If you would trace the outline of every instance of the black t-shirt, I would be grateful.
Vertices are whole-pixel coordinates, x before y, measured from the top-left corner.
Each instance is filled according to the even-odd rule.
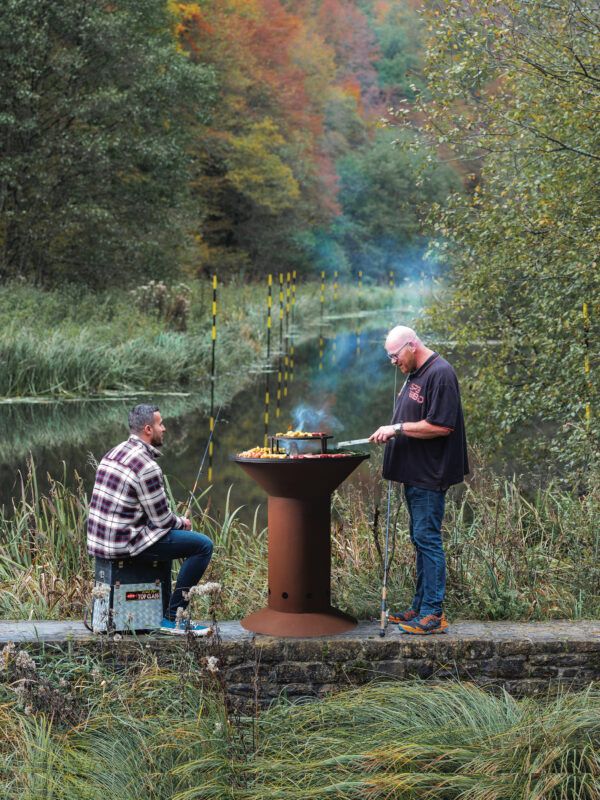
[[[386,444],[382,477],[409,485],[428,489],[443,490],[454,484],[462,482],[469,470],[464,422],[458,382],[455,372],[448,362],[435,352],[421,367],[410,374],[396,401],[392,423],[426,420],[430,423],[453,429],[449,435],[426,439],[419,439],[403,435],[397,436]]]

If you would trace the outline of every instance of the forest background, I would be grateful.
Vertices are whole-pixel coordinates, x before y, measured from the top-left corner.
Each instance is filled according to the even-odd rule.
[[[159,282],[198,281],[216,272],[224,280],[259,281],[269,273],[296,269],[305,277],[336,271],[342,280],[383,281],[391,270],[398,280],[422,271],[427,248],[446,289],[431,310],[426,326],[468,348],[477,341],[477,355],[460,365],[473,437],[491,453],[509,441],[533,462],[554,462],[573,487],[589,486],[597,473],[599,442],[593,411],[598,407],[598,124],[598,3],[561,0],[550,7],[535,1],[427,3],[382,0],[206,0],[200,3],[127,0],[81,4],[72,1],[6,0],[0,13],[1,58],[0,275],[2,280],[3,362],[15,363],[15,322],[24,330],[53,297],[67,317],[88,298],[105,310],[120,291]]]

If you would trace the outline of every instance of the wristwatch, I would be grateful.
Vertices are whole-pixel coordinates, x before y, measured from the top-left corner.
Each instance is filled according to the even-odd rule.
[[[401,422],[394,424],[393,427],[396,436],[403,434],[403,423],[401,420]]]

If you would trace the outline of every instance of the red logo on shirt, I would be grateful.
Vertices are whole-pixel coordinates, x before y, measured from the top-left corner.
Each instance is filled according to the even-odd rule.
[[[415,401],[421,405],[424,401],[424,397],[420,393],[422,387],[415,383],[411,383],[409,389],[409,398]]]

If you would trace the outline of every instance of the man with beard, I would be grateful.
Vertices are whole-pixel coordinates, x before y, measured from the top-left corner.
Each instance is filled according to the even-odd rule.
[[[165,491],[162,471],[157,463],[166,430],[158,407],[142,404],[134,407],[129,414],[129,438],[108,452],[98,466],[90,507],[87,530],[87,545],[89,554],[107,559],[130,558],[170,560],[184,558],[161,628],[166,633],[189,633],[203,635],[210,633],[212,629],[188,622],[181,624],[182,613],[188,605],[187,593],[202,577],[211,559],[213,545],[210,539],[201,533],[191,530],[191,522],[185,517],[178,516],[171,511]]]
[[[443,611],[446,583],[446,563],[441,530],[445,507],[445,495],[449,486],[461,482],[469,471],[464,423],[458,381],[452,366],[437,353],[424,345],[413,329],[398,325],[387,334],[385,348],[392,365],[408,377],[397,398],[391,424],[380,427],[369,437],[372,441],[386,444],[382,477],[403,484],[410,522],[410,538],[415,548],[416,562],[416,589],[410,608],[389,615],[390,622],[397,623],[403,632],[420,635],[443,633],[449,627]]]

